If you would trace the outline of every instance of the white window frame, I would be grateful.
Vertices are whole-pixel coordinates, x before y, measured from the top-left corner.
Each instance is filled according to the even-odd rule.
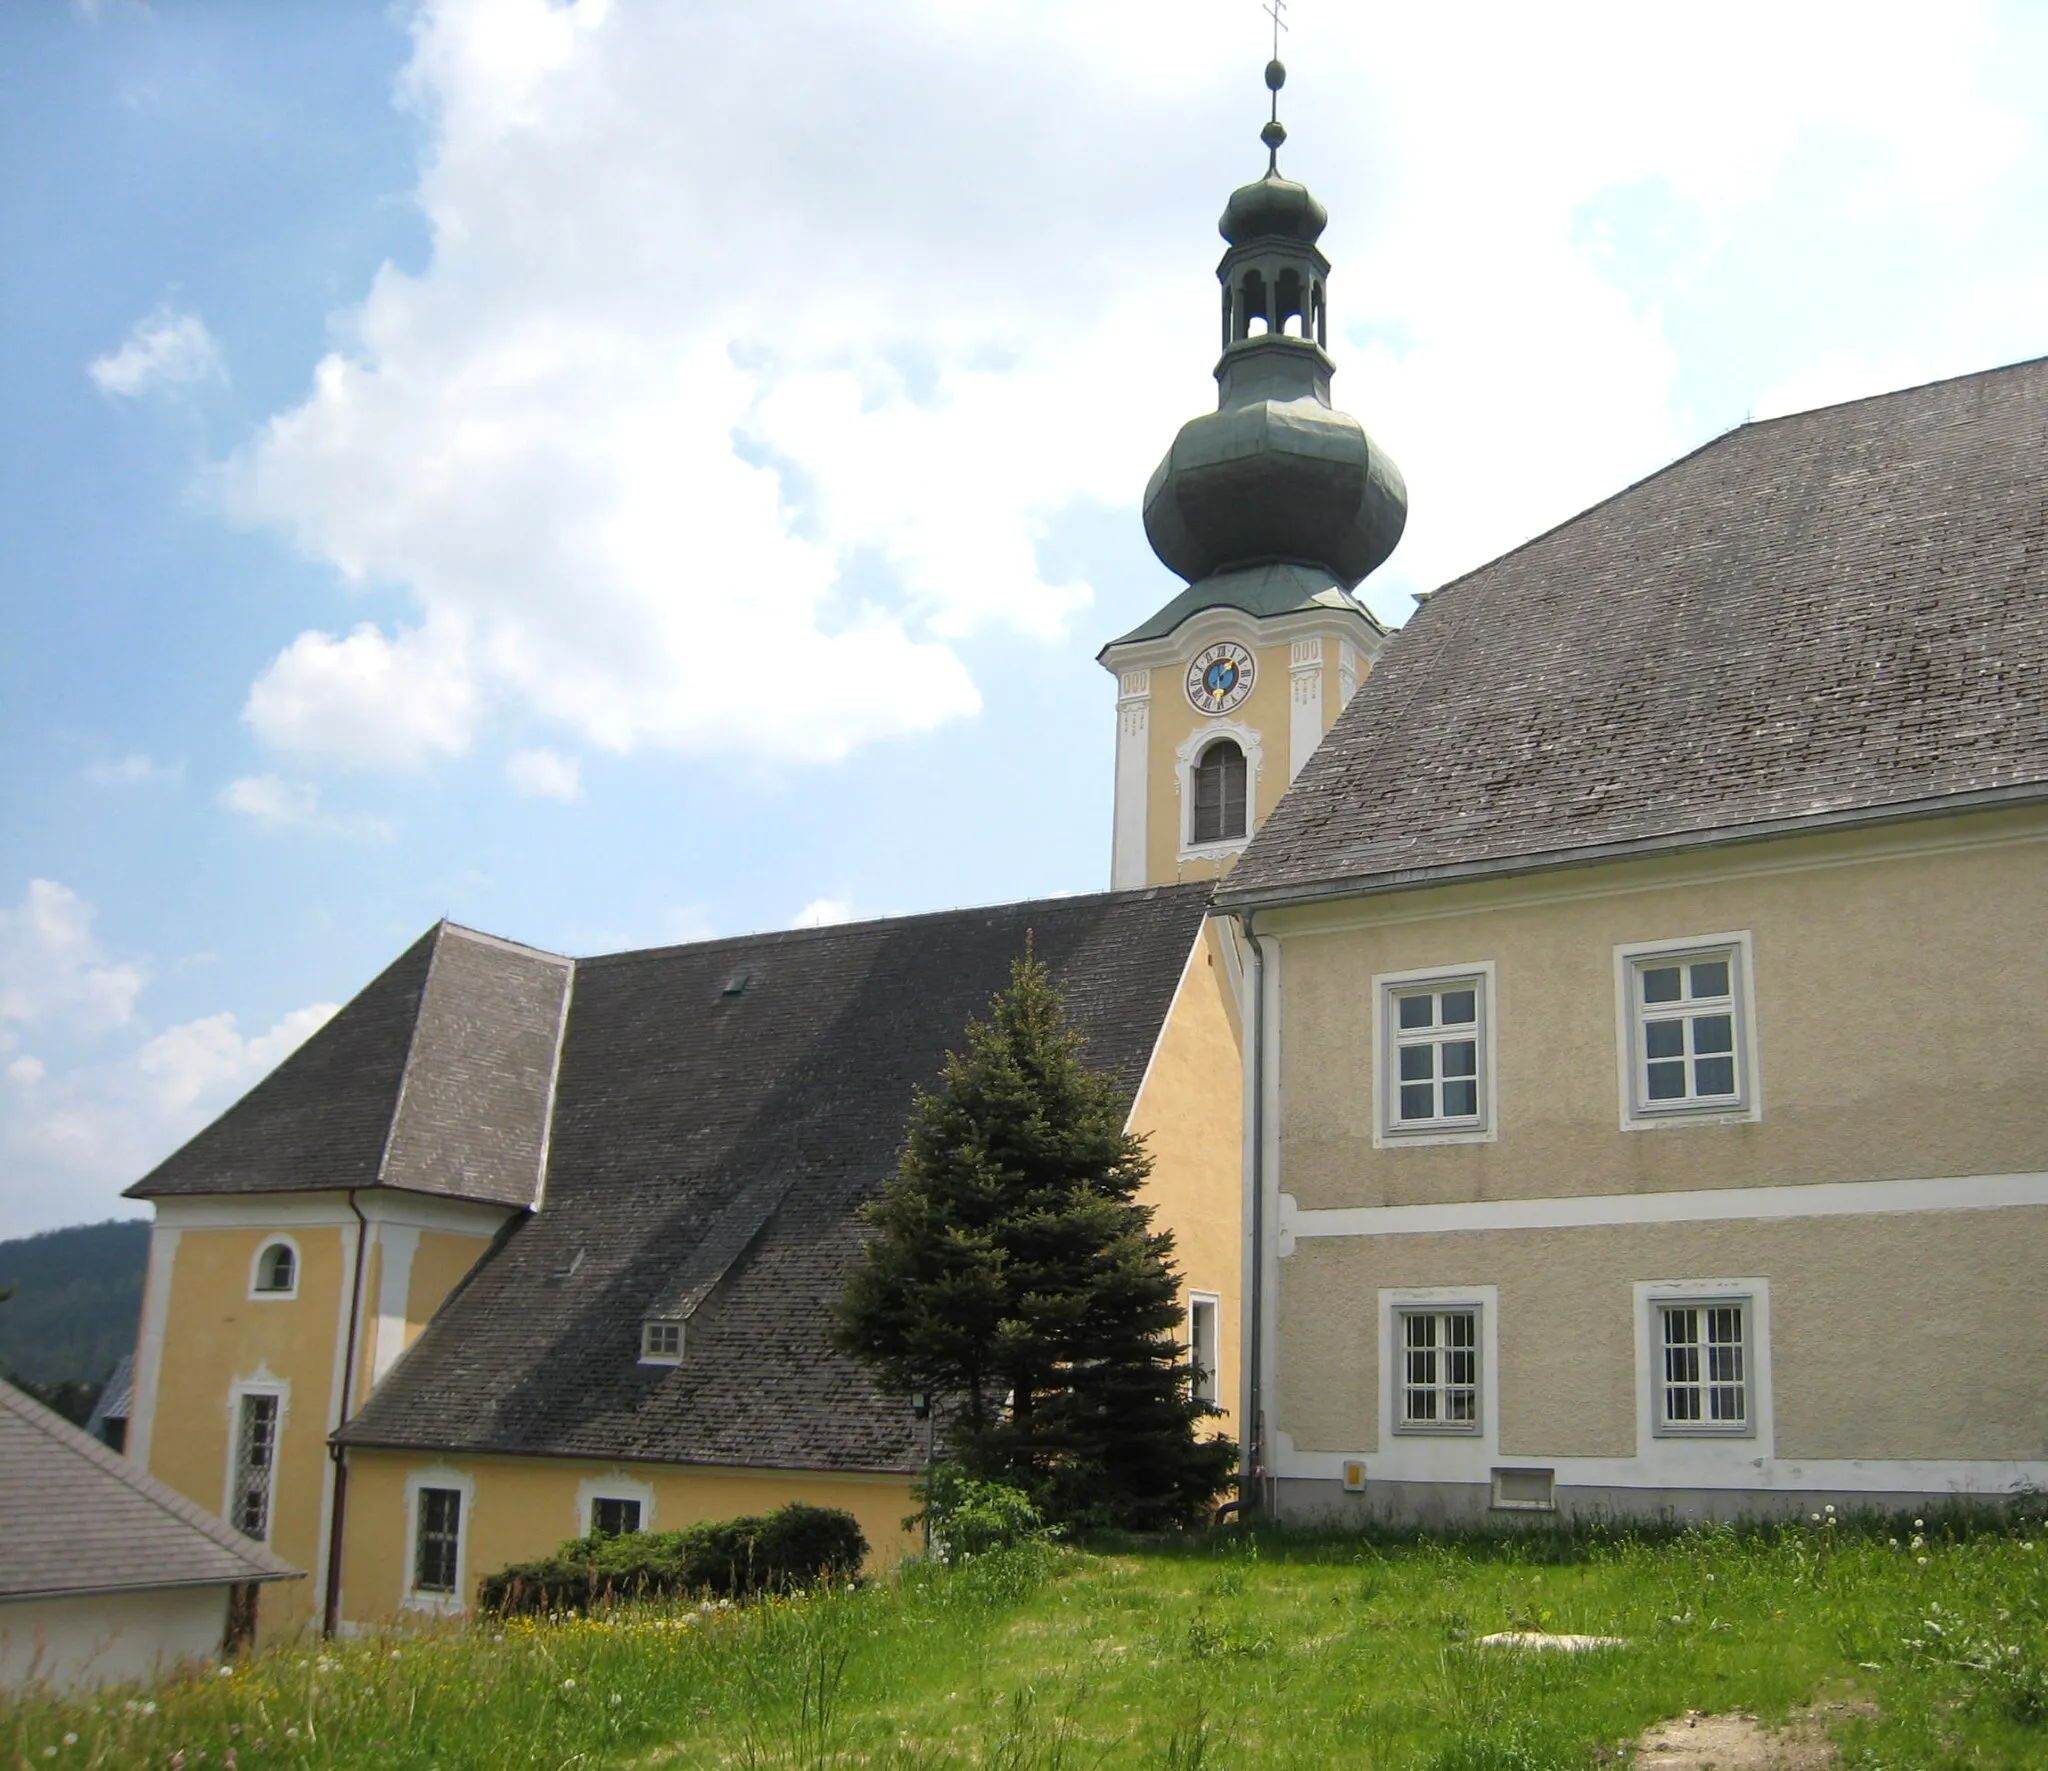
[[[1217,1293],[1189,1292],[1186,1321],[1189,1362],[1198,1373],[1191,1387],[1194,1398],[1220,1407],[1221,1301]],[[1206,1368],[1200,1364],[1201,1338],[1197,1331],[1197,1311],[1208,1311],[1211,1331],[1209,1353],[1211,1364]]]
[[[260,1365],[257,1374],[248,1380],[237,1379],[230,1383],[227,1410],[227,1439],[221,1517],[239,1532],[237,1500],[242,1421],[245,1398],[264,1396],[276,1399],[277,1407],[265,1493],[265,1531],[259,1542],[272,1543],[275,1536],[278,1477],[289,1414],[290,1383],[273,1377]]]
[[[1488,1484],[1492,1466],[1499,1463],[1499,1293],[1497,1285],[1387,1287],[1378,1290],[1378,1452],[1365,1455],[1374,1480]],[[1415,1308],[1435,1310],[1475,1310],[1478,1317],[1479,1365],[1478,1432],[1407,1431],[1399,1428],[1402,1336],[1399,1312]]]
[[[1258,731],[1231,717],[1198,716],[1199,722],[1176,749],[1176,781],[1179,798],[1178,819],[1179,845],[1176,859],[1184,862],[1233,856],[1244,851],[1258,826],[1259,788],[1263,765],[1263,751]],[[1199,843],[1193,841],[1194,792],[1193,775],[1196,763],[1212,742],[1226,737],[1238,745],[1246,761],[1246,829],[1244,835]]]
[[[1497,1140],[1495,964],[1489,960],[1449,966],[1437,966],[1377,974],[1373,977],[1375,1050],[1373,1070],[1375,1148],[1391,1148],[1492,1142]],[[1477,1116],[1472,1119],[1441,1119],[1403,1124],[1399,1119],[1399,1036],[1396,1001],[1424,986],[1440,991],[1470,984],[1476,995]]]
[[[1615,946],[1621,1126],[1626,1130],[1645,1130],[1682,1125],[1752,1123],[1763,1116],[1757,1048],[1752,937],[1746,930]],[[1647,1096],[1643,1029],[1647,1017],[1637,1002],[1639,974],[1658,965],[1725,958],[1731,968],[1730,988],[1736,1091],[1732,1098],[1651,1102]]]
[[[643,1320],[638,1363],[646,1365],[676,1366],[683,1363],[686,1336],[684,1323],[680,1320],[649,1318]],[[674,1350],[656,1350],[657,1335],[665,1338],[669,1330],[673,1330]]]
[[[247,1297],[250,1301],[259,1302],[291,1301],[297,1298],[304,1269],[303,1254],[295,1238],[288,1234],[272,1232],[263,1236],[250,1263]],[[263,1262],[271,1249],[281,1245],[288,1249],[292,1257],[292,1282],[289,1288],[276,1290],[262,1288],[259,1283]]]
[[[409,1471],[404,1486],[404,1549],[402,1610],[456,1618],[467,1613],[466,1595],[469,1588],[469,1553],[475,1512],[475,1486],[474,1477],[444,1465]],[[428,1489],[453,1490],[461,1495],[456,1541],[456,1570],[453,1592],[419,1591],[414,1584],[417,1579],[421,1492]]]
[[[1770,1282],[1760,1276],[1638,1282],[1634,1287],[1639,1456],[1656,1464],[1659,1480],[1681,1484],[1690,1478],[1717,1479],[1742,1470],[1753,1474],[1758,1461],[1774,1458]],[[1729,1303],[1744,1305],[1746,1420],[1739,1429],[1723,1425],[1665,1421],[1663,1401],[1663,1310],[1666,1306],[1703,1307]]]
[[[1482,1435],[1486,1397],[1484,1374],[1486,1341],[1484,1308],[1473,1300],[1409,1300],[1393,1302],[1390,1325],[1392,1329],[1390,1419],[1391,1431],[1398,1436],[1476,1439]],[[1470,1420],[1413,1420],[1407,1416],[1406,1401],[1410,1390],[1408,1324],[1415,1319],[1445,1320],[1459,1316],[1470,1316],[1472,1325],[1473,1411]],[[1438,1381],[1427,1387],[1440,1394],[1451,1388],[1439,1371]],[[1434,1350],[1440,1363],[1451,1348],[1441,1341]]]
[[[575,1524],[570,1536],[586,1537],[592,1529],[595,1504],[600,1500],[636,1501],[641,1507],[640,1531],[644,1532],[656,1529],[656,1495],[652,1484],[639,1480],[620,1470],[614,1469],[600,1476],[586,1478],[579,1482],[575,1495]]]

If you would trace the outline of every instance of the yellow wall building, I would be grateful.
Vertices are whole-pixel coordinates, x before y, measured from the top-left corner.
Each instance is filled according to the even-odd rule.
[[[2048,558],[2038,546],[2048,364],[2035,363],[1742,429],[1440,593],[1413,619],[1219,893],[1252,942],[1261,1006],[1249,1044],[1262,1130],[1250,1158],[1264,1257],[1253,1288],[1263,1348],[1248,1413],[1267,1498],[1286,1515],[1440,1520],[1560,1512],[1711,1516],[2033,1492],[2047,1482],[2048,1117],[2035,1056],[2048,1042]]]
[[[128,1449],[152,1473],[315,1576],[265,1598],[265,1635],[465,1611],[481,1576],[610,1521],[664,1529],[803,1501],[852,1511],[883,1566],[899,1557],[932,1429],[826,1342],[827,1312],[861,1237],[855,1210],[894,1168],[915,1087],[929,1083],[1029,941],[1065,990],[1092,1063],[1115,1078],[1157,1161],[1144,1198],[1176,1236],[1190,1331],[1227,1432],[1238,1383],[1239,1050],[1228,949],[1206,919],[1207,888],[1193,885],[803,931],[571,962],[444,924],[430,932],[239,1104],[131,1190],[156,1206]]]

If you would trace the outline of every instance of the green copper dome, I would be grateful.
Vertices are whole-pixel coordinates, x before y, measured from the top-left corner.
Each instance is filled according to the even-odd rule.
[[[1232,192],[1219,223],[1219,232],[1231,246],[1242,246],[1263,238],[1283,238],[1311,245],[1318,241],[1328,223],[1327,209],[1301,184],[1280,178],[1276,172]]]

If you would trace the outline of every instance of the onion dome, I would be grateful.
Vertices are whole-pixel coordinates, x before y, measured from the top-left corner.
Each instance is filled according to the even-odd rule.
[[[1286,72],[1276,59],[1265,71],[1276,113],[1261,133],[1270,155],[1267,176],[1232,193],[1219,226],[1228,247],[1217,270],[1222,287],[1222,356],[1217,366],[1219,409],[1186,423],[1148,485],[1143,513],[1148,538],[1160,559],[1192,584],[1264,565],[1282,563],[1313,569],[1347,592],[1391,554],[1405,526],[1408,496],[1398,469],[1357,420],[1331,406],[1326,294],[1330,266],[1317,245],[1328,213],[1303,185],[1279,177],[1276,152],[1287,135],[1277,118],[1277,96]]]

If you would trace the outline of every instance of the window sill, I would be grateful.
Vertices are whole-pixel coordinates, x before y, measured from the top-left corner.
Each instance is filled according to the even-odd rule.
[[[1496,1130],[1490,1125],[1459,1127],[1445,1125],[1403,1130],[1381,1127],[1376,1129],[1373,1140],[1375,1148],[1387,1149],[1465,1144],[1490,1143],[1496,1141]]]
[[[1666,1109],[1633,1107],[1621,1123],[1624,1131],[1639,1131],[1702,1125],[1734,1125],[1756,1123],[1761,1120],[1761,1108],[1751,1105],[1714,1105]]]
[[[1230,858],[1241,854],[1249,846],[1249,836],[1208,843],[1183,843],[1177,854],[1177,860],[1184,862]]]

